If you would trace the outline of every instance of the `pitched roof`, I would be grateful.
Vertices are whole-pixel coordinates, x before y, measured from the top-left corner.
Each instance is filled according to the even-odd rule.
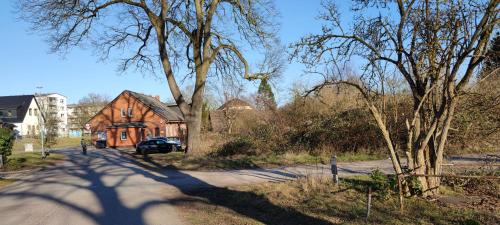
[[[184,118],[181,112],[179,107],[176,105],[170,105],[166,104],[151,96],[150,96],[127,90],[129,94],[137,99],[147,106],[151,108],[156,113],[170,121],[184,121]]]
[[[246,107],[253,108],[249,103],[240,99],[236,98],[234,99],[232,99],[224,103],[223,105],[218,108],[218,110],[222,110],[228,108],[233,108]]]
[[[22,123],[26,115],[28,110],[31,103],[34,98],[34,95],[19,95],[17,96],[0,96],[0,109],[3,110],[15,110],[16,112],[16,117],[8,117],[2,116],[2,121],[8,123]]]

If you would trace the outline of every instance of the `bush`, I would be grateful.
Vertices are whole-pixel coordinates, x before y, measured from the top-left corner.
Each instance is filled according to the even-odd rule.
[[[220,149],[216,151],[211,154],[213,156],[219,157],[223,157],[237,155],[256,155],[257,153],[254,148],[252,141],[250,138],[246,137],[239,137],[236,139],[228,142],[223,145]]]
[[[395,183],[391,181],[388,176],[381,171],[377,169],[375,170],[374,170],[370,173],[370,177],[372,180],[371,186],[372,190],[378,192],[379,196],[383,199],[387,198],[388,195],[391,189],[391,184]]]
[[[14,142],[14,137],[12,131],[8,129],[4,128],[0,128],[0,157],[2,157],[2,162],[6,162],[7,160],[7,156],[8,156],[12,154],[12,149]]]

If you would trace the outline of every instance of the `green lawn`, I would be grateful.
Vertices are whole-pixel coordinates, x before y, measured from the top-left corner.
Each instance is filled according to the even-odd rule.
[[[20,170],[31,169],[41,167],[54,165],[59,162],[65,159],[66,155],[56,153],[52,153],[44,159],[41,158],[41,154],[38,152],[13,152],[13,154],[8,157],[6,162],[3,168],[0,168],[0,171],[15,171]]]
[[[22,138],[24,139],[19,139],[14,142],[13,151],[14,152],[24,152],[25,146],[25,144],[29,143],[33,144],[33,149],[36,151],[40,151],[41,147],[40,139],[30,138]],[[54,149],[61,148],[65,148],[76,147],[80,146],[80,142],[81,138],[59,138],[58,137],[57,142],[54,146],[51,147]]]
[[[306,153],[267,154],[255,156],[239,155],[223,157],[206,155],[198,156],[185,155],[183,152],[173,152],[166,154],[150,154],[146,159],[141,155],[135,155],[131,153],[123,153],[137,160],[142,164],[154,168],[166,168],[170,167],[185,170],[203,170],[226,169],[270,168],[284,166],[300,165],[309,164],[307,165],[318,164],[330,164],[330,157],[325,155],[321,156],[317,156]],[[347,154],[338,155],[337,160],[339,162],[344,162],[380,159],[384,157],[365,154],[363,153]]]
[[[224,224],[285,224],[289,225],[300,224],[450,224],[500,224],[500,208],[490,206],[499,202],[499,196],[492,192],[494,194],[474,196],[479,193],[456,192],[449,188],[446,194],[437,199],[429,200],[417,197],[405,198],[404,203],[404,211],[400,213],[397,195],[393,193],[383,198],[377,193],[373,193],[371,212],[370,217],[366,221],[366,191],[359,190],[360,183],[367,182],[369,178],[365,176],[351,178],[337,186],[328,179],[307,178],[281,183],[268,183],[256,185],[225,188],[218,188],[195,191],[189,194],[196,197],[179,203],[182,215],[192,224],[215,225],[224,220]],[[475,187],[479,189],[485,189],[493,187]],[[492,185],[498,191],[498,186]]]

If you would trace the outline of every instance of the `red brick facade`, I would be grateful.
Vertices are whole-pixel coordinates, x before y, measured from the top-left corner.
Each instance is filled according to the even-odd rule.
[[[141,94],[134,93],[132,95],[130,91],[124,91],[90,120],[91,129],[93,142],[106,138],[107,147],[133,147],[142,140],[148,137],[154,137],[158,136],[169,137],[178,137],[182,140],[186,133],[186,124],[181,120],[169,120],[156,111],[153,108],[136,96]]]

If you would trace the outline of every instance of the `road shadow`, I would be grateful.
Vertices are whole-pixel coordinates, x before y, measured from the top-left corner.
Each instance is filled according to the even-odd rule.
[[[167,205],[172,206],[201,200],[213,205],[229,208],[243,216],[250,218],[265,224],[331,224],[326,221],[306,215],[294,209],[281,207],[270,202],[266,197],[250,192],[238,191],[212,185],[204,181],[178,170],[158,168],[144,169],[140,163],[131,159],[124,157],[116,150],[90,150],[86,156],[80,154],[79,150],[60,151],[68,155],[68,163],[44,172],[44,174],[24,179],[0,191],[0,202],[6,198],[13,198],[19,200],[39,199],[53,203],[77,213],[96,224],[148,224],[147,211],[157,206]],[[173,199],[160,196],[156,199],[145,201],[133,207],[123,201],[123,194],[139,195],[142,193],[129,193],[122,191],[135,185],[141,192],[141,184],[130,184],[129,178],[133,176],[139,176],[159,182],[167,188],[175,187],[182,195]],[[79,191],[87,191],[96,199],[98,206],[101,210],[93,210],[88,206],[71,198],[71,194]],[[220,196],[230,196],[242,200],[237,203],[228,201]],[[48,190],[55,185],[66,190],[62,193]],[[161,224],[173,224],[170,220]],[[296,218],[290,223],[290,217]],[[149,187],[143,186],[144,191]]]

